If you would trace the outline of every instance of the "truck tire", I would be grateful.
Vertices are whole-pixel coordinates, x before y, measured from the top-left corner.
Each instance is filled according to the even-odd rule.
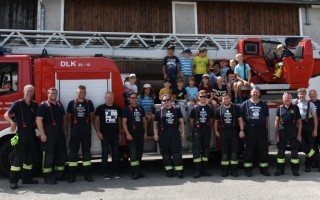
[[[2,175],[9,176],[11,163],[15,155],[15,148],[11,146],[10,139],[9,139],[5,141],[0,145],[0,174]],[[32,170],[34,175],[38,174],[41,170],[41,154],[39,144],[39,140],[37,138],[36,146],[39,147],[39,148],[36,148],[35,156],[34,159],[33,170]]]
[[[9,139],[5,141],[0,145],[0,172],[3,176],[4,175],[8,176],[10,171],[11,162],[13,158],[15,149],[11,146],[10,141],[10,139]]]

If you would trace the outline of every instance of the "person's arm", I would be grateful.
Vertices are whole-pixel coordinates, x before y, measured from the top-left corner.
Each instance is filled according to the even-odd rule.
[[[275,129],[276,137],[275,138],[277,144],[279,141],[279,125],[280,117],[278,116],[276,116],[275,121],[274,127]]]
[[[103,136],[101,132],[100,131],[100,127],[99,123],[100,121],[100,117],[96,115],[94,121],[94,126],[97,136],[100,140],[103,140]]]
[[[133,138],[130,133],[127,126],[127,118],[122,118],[122,125],[123,129],[125,132],[127,140],[132,140]]]
[[[179,118],[180,126],[180,132],[181,130],[180,137],[181,135],[181,140],[185,138],[185,128],[184,119],[183,118]]]
[[[302,139],[301,135],[302,131],[302,122],[301,118],[297,120],[298,128],[298,129],[297,139],[300,143]]]
[[[142,119],[144,131],[144,138],[147,139],[148,125],[146,118],[147,117],[143,117]]]
[[[220,134],[218,130],[219,122],[219,120],[217,119],[214,120],[214,125],[215,133],[216,137],[220,137]]]
[[[243,138],[245,134],[244,131],[244,123],[242,117],[239,117],[238,119],[238,123],[240,127],[239,137],[242,138]]]
[[[64,132],[66,137],[68,136],[68,130],[69,132],[68,126],[71,121],[71,113],[68,112],[66,117],[65,118],[64,128]]]
[[[45,142],[47,141],[47,137],[44,130],[43,123],[43,117],[37,116],[36,118],[36,122],[38,130],[40,134],[40,136],[41,142]]]
[[[318,118],[316,112],[312,112],[312,115],[314,123],[313,137],[317,137],[318,133],[317,134],[318,126]]]
[[[5,120],[9,122],[11,126],[10,131],[11,132],[15,132],[17,127],[16,123],[14,121],[10,116],[9,112],[7,111],[4,115]]]
[[[167,78],[166,71],[165,69],[166,65],[163,65],[162,69],[163,77],[165,80]]]

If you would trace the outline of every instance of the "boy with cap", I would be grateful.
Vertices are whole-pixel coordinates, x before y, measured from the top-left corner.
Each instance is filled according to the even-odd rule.
[[[132,73],[132,74],[129,75],[129,82],[124,82],[124,89],[125,95],[124,93],[125,103],[128,104],[128,98],[129,94],[133,92],[136,93],[138,92],[137,86],[135,85],[136,79],[136,75]]]
[[[180,73],[180,62],[178,58],[179,57],[174,56],[175,47],[173,45],[169,45],[168,48],[168,55],[166,56],[165,57],[163,61],[163,75],[164,79],[170,79],[170,81],[172,82],[174,89],[176,86],[176,82],[178,77]]]
[[[192,55],[192,53],[190,49],[186,49],[183,51],[183,55],[180,59],[181,66],[181,70],[180,75],[183,81],[184,81],[184,85],[187,85],[188,83],[189,77],[193,76],[192,75],[192,67],[193,63],[191,55]]]

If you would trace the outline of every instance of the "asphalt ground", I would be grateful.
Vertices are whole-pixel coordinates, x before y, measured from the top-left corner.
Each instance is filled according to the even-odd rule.
[[[285,175],[278,177],[273,176],[267,177],[260,174],[257,166],[253,171],[253,177],[246,177],[243,170],[239,169],[240,177],[235,178],[230,176],[224,178],[220,177],[219,159],[210,159],[210,170],[212,173],[212,177],[202,177],[198,179],[193,179],[192,159],[188,158],[184,158],[185,176],[183,179],[173,178],[166,178],[162,166],[161,160],[150,160],[142,162],[142,171],[145,173],[146,177],[135,181],[131,179],[130,174],[129,163],[122,163],[121,170],[121,179],[104,180],[101,170],[101,163],[93,163],[93,173],[94,183],[85,182],[80,168],[78,173],[76,182],[69,184],[66,182],[60,182],[56,185],[48,185],[44,184],[41,175],[36,177],[41,183],[37,185],[23,185],[19,182],[19,189],[15,190],[10,190],[7,177],[0,177],[0,200],[21,199],[25,200],[47,199],[63,200],[70,199],[83,199],[88,200],[95,199],[99,200],[110,199],[207,199],[284,199],[320,199],[320,172],[313,168],[309,173],[303,172],[304,155],[300,153],[300,177],[294,177],[291,173],[289,164],[290,156],[287,154],[287,165]],[[276,168],[275,164],[276,158],[274,154],[270,154],[270,171],[272,175]]]

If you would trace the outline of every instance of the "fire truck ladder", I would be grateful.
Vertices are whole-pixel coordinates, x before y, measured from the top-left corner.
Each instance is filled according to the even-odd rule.
[[[292,36],[272,36],[250,35],[218,35],[196,34],[145,33],[130,33],[108,32],[50,31],[22,30],[0,29],[0,46],[4,47],[7,53],[16,54],[41,55],[44,48],[47,50],[49,56],[87,56],[102,55],[113,59],[124,58],[133,60],[138,59],[162,59],[166,53],[166,47],[170,44],[175,45],[177,54],[179,54],[186,48],[191,49],[193,53],[197,53],[200,47],[204,47],[208,49],[208,57],[215,59],[227,58],[228,59],[234,58],[237,51],[238,40],[245,38],[257,38],[285,43],[285,38],[296,38]],[[319,57],[319,52],[320,48],[318,44],[314,43],[314,49]]]

